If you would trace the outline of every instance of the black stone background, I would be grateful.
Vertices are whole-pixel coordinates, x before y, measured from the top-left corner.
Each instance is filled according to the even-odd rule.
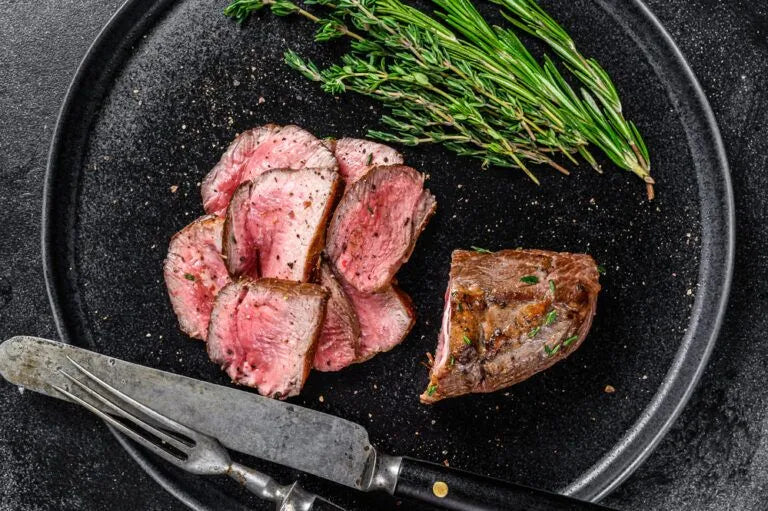
[[[648,4],[678,43],[706,90],[723,132],[731,163],[737,204],[738,230],[736,272],[728,317],[708,370],[686,411],[656,452],[607,502],[622,509],[759,510],[768,509],[768,427],[763,379],[767,368],[762,346],[768,337],[768,283],[764,269],[766,230],[762,223],[768,203],[765,172],[768,155],[766,136],[768,68],[768,4],[762,0],[648,0]],[[85,1],[69,0],[0,0],[0,173],[0,201],[8,210],[0,225],[0,339],[20,333],[56,337],[43,285],[39,246],[39,225],[45,160],[56,115],[74,70],[93,38],[119,4],[119,0]],[[0,510],[185,509],[135,466],[98,422],[68,405],[18,391],[16,387],[0,381]]]

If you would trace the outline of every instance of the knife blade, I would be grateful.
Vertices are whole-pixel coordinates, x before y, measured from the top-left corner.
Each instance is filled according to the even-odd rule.
[[[0,374],[10,382],[59,399],[66,398],[52,386],[62,387],[71,392],[70,382],[60,371],[74,360],[108,383],[171,419],[215,438],[228,448],[300,470],[362,491],[383,490],[394,495],[424,502],[446,509],[461,511],[596,511],[609,509],[599,505],[407,457],[397,457],[378,452],[369,441],[367,431],[361,426],[335,416],[246,392],[142,366],[61,343],[35,337],[17,336],[0,344]]]
[[[0,373],[9,382],[52,397],[66,399],[52,387],[56,385],[71,391],[71,383],[57,371],[70,365],[67,356],[86,367],[108,383],[122,390],[138,401],[149,404],[157,411],[187,426],[218,439],[227,448],[309,473],[360,490],[372,489],[375,485],[370,476],[377,462],[377,456],[369,441],[367,431],[358,424],[320,412],[260,396],[254,393],[222,386],[142,366],[55,341],[29,336],[16,336],[0,344]]]

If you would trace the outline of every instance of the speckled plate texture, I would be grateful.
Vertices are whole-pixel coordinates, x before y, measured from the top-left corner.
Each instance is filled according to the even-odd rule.
[[[585,53],[599,58],[615,80],[630,118],[636,121],[651,150],[658,199],[648,203],[641,181],[605,162],[604,176],[582,165],[568,178],[541,167],[539,188],[515,170],[481,169],[480,164],[435,147],[402,148],[408,163],[429,175],[428,186],[438,199],[439,209],[398,278],[415,303],[419,321],[408,339],[395,350],[335,374],[312,373],[301,396],[291,401],[360,423],[368,429],[372,441],[388,453],[408,455],[595,500],[609,492],[645,459],[680,412],[700,374],[715,340],[728,292],[733,252],[733,208],[727,164],[716,125],[699,86],[676,47],[643,4],[635,0],[543,0],[543,4],[568,28]],[[62,109],[50,156],[46,188],[43,242],[48,290],[61,337],[72,343],[152,367],[224,384],[228,379],[208,360],[203,345],[179,332],[162,280],[162,264],[170,236],[202,213],[198,185],[237,132],[266,122],[299,124],[320,136],[360,136],[379,123],[380,106],[360,96],[328,96],[282,64],[281,55],[288,48],[328,64],[344,50],[343,44],[311,44],[312,27],[302,21],[263,16],[240,26],[221,16],[224,2],[129,0],[99,36],[81,65]],[[607,269],[592,331],[579,351],[555,367],[505,391],[450,400],[431,406],[419,405],[418,396],[426,384],[425,353],[434,350],[452,249],[474,245],[494,249],[519,246],[590,253]],[[184,475],[126,444],[139,463],[173,494],[194,509],[269,509],[231,482]],[[391,509],[395,504],[388,496],[362,495],[294,471],[245,458],[284,482],[299,478],[305,486],[356,510]],[[497,9],[479,0],[480,8],[494,18]]]

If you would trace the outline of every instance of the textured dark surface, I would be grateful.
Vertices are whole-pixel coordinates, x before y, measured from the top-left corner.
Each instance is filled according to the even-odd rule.
[[[766,159],[764,126],[768,116],[764,104],[767,14],[748,2],[649,2],[689,59],[709,95],[729,148],[739,208],[739,251],[734,293],[724,333],[701,387],[682,419],[649,461],[609,502],[630,509],[761,509],[765,507],[765,448],[762,444],[764,399],[761,394],[765,366],[758,347],[767,323],[760,313],[768,298],[765,281],[758,276],[766,260],[759,248],[766,242],[760,223],[766,212],[764,167]],[[0,246],[0,254],[8,263],[0,273],[0,335],[19,333],[54,336],[40,273],[38,233],[42,168],[56,111],[75,65],[116,4],[86,5],[36,3],[34,9],[23,3],[8,3],[0,20],[3,66],[0,70],[1,127],[0,167],[5,175],[0,193],[10,211]],[[0,427],[0,505],[12,509],[167,509],[182,508],[143,475],[94,420],[65,405],[18,391],[4,383],[0,385],[3,415]],[[226,98],[209,98],[221,102],[224,121],[196,127],[202,134],[189,137],[203,148],[225,139],[242,125],[227,126]],[[656,361],[639,359],[634,374],[648,374],[650,382],[617,386],[641,395],[665,369]],[[553,484],[594,460],[579,458],[579,451],[590,450],[580,443],[570,447],[564,474],[554,476]],[[162,192],[171,184],[188,183],[191,193],[185,198],[181,188],[179,212],[198,211],[194,177],[180,182],[155,183]],[[176,335],[169,321],[162,326],[127,323],[119,326],[133,334]],[[628,420],[620,416],[607,423],[606,431],[589,434],[587,444],[610,446],[613,424]],[[426,328],[411,339],[426,338],[400,356],[403,361],[434,345]],[[556,227],[548,231],[539,226],[536,236],[528,235],[521,243],[557,243]],[[156,234],[160,242],[187,217],[164,219]],[[157,360],[143,340],[131,348],[135,360]],[[637,192],[625,175],[612,177],[620,194]],[[576,367],[562,369],[557,389],[568,378],[577,378]],[[284,115],[301,123],[299,106],[289,104]],[[194,348],[168,339],[171,347],[194,357]],[[372,435],[387,445],[386,432],[372,423]],[[593,178],[582,171],[577,190],[583,192]],[[467,464],[462,450],[449,455],[452,464]],[[420,454],[411,427],[404,436],[413,445],[411,453]],[[152,94],[134,99],[152,108]],[[260,119],[243,115],[236,122],[246,125]],[[158,294],[155,283],[141,283],[153,296]],[[169,363],[179,355],[170,349],[162,357]],[[371,375],[370,385],[389,376],[384,373]],[[327,401],[326,410],[340,413],[333,401]],[[523,401],[535,389],[520,389]],[[163,254],[147,252],[150,263]],[[488,236],[485,245],[503,243]],[[550,377],[531,384],[545,387]],[[547,186],[563,186],[554,177]],[[676,285],[664,276],[660,285]],[[204,149],[209,156],[222,148]],[[422,292],[411,286],[418,301]],[[155,200],[172,200],[161,193]],[[620,407],[631,415],[632,405]],[[164,98],[154,98],[159,109]],[[579,353],[587,363],[589,352]],[[591,399],[606,399],[595,392]],[[595,381],[607,375],[592,375]],[[502,241],[517,244],[519,239]]]
[[[663,88],[681,94],[668,76],[658,76],[622,29],[591,1],[550,2],[588,51],[607,63],[620,90],[633,90],[636,101],[629,110],[653,147],[659,198],[651,203],[644,199],[641,184],[614,171],[604,176],[582,171],[567,180],[548,169],[542,177],[546,188],[539,190],[520,174],[498,169],[482,171],[478,162],[462,160],[436,146],[405,150],[406,160],[430,174],[428,185],[442,203],[399,278],[421,317],[410,338],[394,351],[337,374],[313,374],[297,402],[367,425],[372,441],[387,452],[407,454],[550,489],[566,486],[606,454],[634,423],[667,372],[685,330],[695,294],[705,223],[700,224],[696,176],[681,118]],[[197,185],[234,133],[266,122],[297,123],[318,134],[359,135],[376,121],[378,105],[362,97],[333,98],[296,76],[281,63],[288,40],[298,50],[329,61],[335,48],[311,44],[311,25],[267,16],[240,27],[221,18],[217,5],[201,0],[179,2],[158,16],[146,15],[147,7],[163,4],[138,0],[111,27],[84,70],[88,81],[77,87],[52,171],[49,247],[57,247],[50,261],[61,317],[68,340],[133,361],[223,383],[228,379],[209,362],[202,348],[178,332],[158,272],[170,234],[201,213]],[[450,400],[427,408],[414,399],[426,385],[426,373],[418,363],[434,347],[451,249],[475,244],[492,248],[520,245],[590,253],[609,268],[600,302],[590,341],[570,361],[501,393]],[[320,490],[354,509],[388,509],[392,504],[381,497],[358,497],[324,484]],[[481,438],[465,433],[479,420],[488,434]],[[605,29],[598,34],[588,30],[590,20],[598,20]],[[637,303],[666,303],[664,308],[637,308]],[[613,396],[602,391],[608,383],[621,390]],[[135,27],[142,38],[135,42],[126,30]],[[659,65],[671,72],[675,63],[662,60]],[[667,260],[666,265],[648,265],[649,260]],[[631,14],[626,8],[617,15],[624,20]],[[492,4],[479,4],[492,14]]]

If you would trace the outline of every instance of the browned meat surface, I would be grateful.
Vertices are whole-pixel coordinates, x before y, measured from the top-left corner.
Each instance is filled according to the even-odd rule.
[[[435,198],[424,187],[424,176],[410,167],[399,165],[373,167],[368,173],[347,189],[335,211],[328,230],[326,250],[337,272],[344,280],[363,293],[372,293],[386,288],[401,265],[408,260],[418,237],[436,208]]]
[[[323,324],[328,293],[321,286],[274,279],[244,279],[224,287],[217,296],[210,321],[207,346],[210,359],[222,367],[235,383],[257,388],[261,395],[282,399],[296,395],[300,392],[312,365],[316,344]]]
[[[178,318],[181,330],[192,337],[205,340],[208,329],[209,320],[215,297],[219,290],[230,281],[221,253],[223,219],[209,215],[194,221],[172,237],[164,265],[164,277],[172,307]]]
[[[319,282],[330,294],[325,319],[315,355],[314,368],[320,371],[337,371],[355,362],[357,358],[360,341],[360,326],[357,315],[348,297],[327,261],[323,260],[320,265]]]
[[[201,191],[204,209],[208,213],[223,216],[234,192],[241,183],[250,181],[269,169],[284,168],[296,169],[307,168],[337,168],[337,162],[331,151],[318,139],[306,130],[293,125],[283,126],[269,124],[242,133],[235,138],[216,165],[205,178],[201,186]]]
[[[299,170],[275,169],[262,174],[252,182],[242,184],[235,193],[227,211],[225,228],[224,254],[228,270],[234,276],[268,277],[307,282],[315,268],[324,243],[324,234],[334,203],[340,180],[337,171],[328,168],[316,169],[305,168]]]
[[[491,392],[517,383],[565,358],[577,349],[589,331],[595,311],[600,284],[596,263],[589,255],[551,252],[539,250],[507,250],[491,253],[458,250],[453,253],[443,321],[428,388],[421,396],[422,403],[432,403],[445,398],[476,392]]]
[[[331,142],[333,151],[338,163],[340,172],[347,186],[353,184],[374,166],[383,165],[393,165],[405,163],[402,154],[389,146],[368,140],[351,138],[344,138]]]
[[[415,323],[415,317],[410,297],[394,285],[389,285],[384,289],[376,293],[368,294],[359,292],[350,285],[344,285],[346,292],[354,308],[359,321],[361,334],[356,362],[363,362],[382,352],[389,351],[404,340]]]

